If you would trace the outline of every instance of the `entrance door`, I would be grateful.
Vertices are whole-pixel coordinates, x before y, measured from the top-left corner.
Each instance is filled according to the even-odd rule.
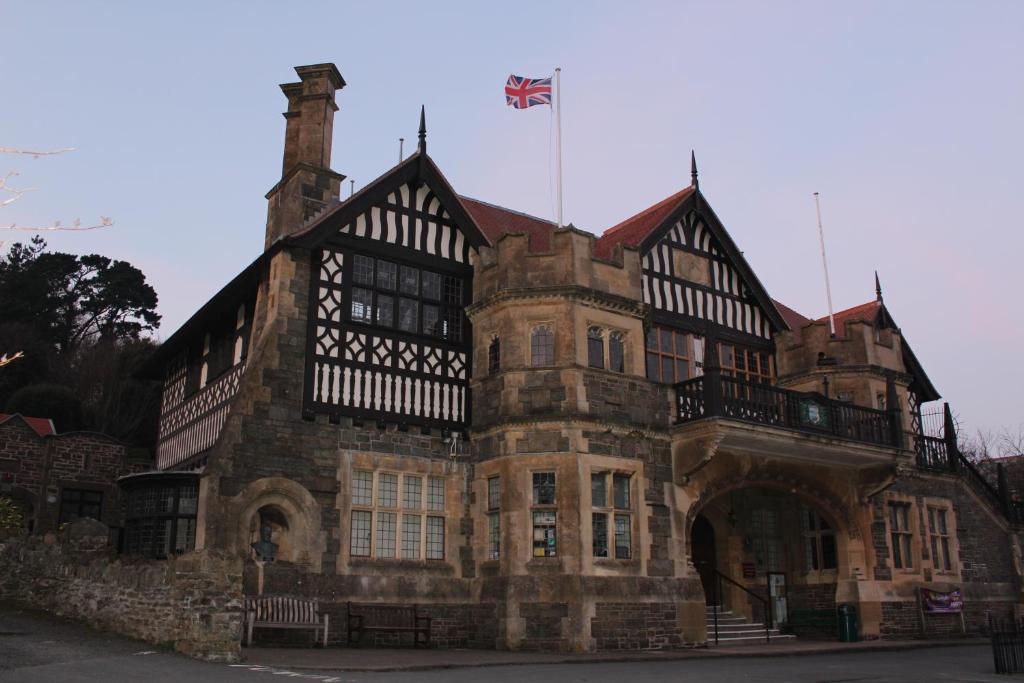
[[[706,598],[706,605],[718,605],[717,582],[715,574],[716,564],[715,535],[712,525],[703,515],[698,515],[694,521],[691,533],[691,544],[692,560],[699,574]]]
[[[769,597],[772,611],[773,623],[777,626],[788,621],[787,603],[786,576],[782,573],[776,573],[772,572],[768,573]]]

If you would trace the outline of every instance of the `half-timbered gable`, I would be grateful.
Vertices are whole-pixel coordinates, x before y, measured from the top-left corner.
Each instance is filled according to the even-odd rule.
[[[463,429],[468,423],[472,334],[464,312],[472,293],[472,266],[478,246],[487,242],[433,162],[421,151],[342,204],[297,239],[312,248],[315,277],[311,283],[305,405],[307,412]]]
[[[633,246],[641,251],[643,301],[651,306],[653,327],[647,342],[648,377],[671,384],[701,373],[705,334],[710,333],[726,345],[722,347],[723,363],[741,377],[762,381],[772,376],[771,353],[773,334],[788,327],[727,232],[694,185],[683,190],[606,231],[601,238],[603,252],[608,253],[617,244]]]

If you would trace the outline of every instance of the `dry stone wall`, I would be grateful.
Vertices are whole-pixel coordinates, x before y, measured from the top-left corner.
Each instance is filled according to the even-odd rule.
[[[241,560],[213,551],[199,551],[166,560],[129,561],[116,557],[107,547],[107,528],[94,520],[83,520],[68,526],[60,535],[0,538],[0,600],[17,603],[83,622],[91,626],[155,644],[169,646],[192,657],[211,661],[234,662],[240,658],[240,640],[243,615]]]

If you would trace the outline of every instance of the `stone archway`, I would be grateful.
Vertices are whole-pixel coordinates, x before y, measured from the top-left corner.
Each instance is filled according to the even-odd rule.
[[[826,499],[814,495],[806,488],[775,480],[736,482],[736,485],[716,487],[713,496],[708,490],[689,511],[689,553],[704,585],[709,604],[721,604],[739,614],[757,620],[762,618],[763,603],[729,582],[725,582],[720,596],[708,590],[707,571],[701,571],[709,529],[714,538],[713,557],[716,568],[725,576],[765,599],[775,618],[786,621],[795,610],[804,614],[834,610],[839,581],[848,574],[849,513],[837,508]]]
[[[274,531],[273,542],[278,545],[275,560],[283,562],[291,562],[307,566],[315,571],[319,571],[325,544],[320,524],[321,508],[309,491],[293,480],[278,477],[260,479],[251,483],[240,493],[232,499],[231,509],[235,512],[235,532],[229,542],[231,549],[246,555],[252,554],[250,546],[263,521],[268,522]]]

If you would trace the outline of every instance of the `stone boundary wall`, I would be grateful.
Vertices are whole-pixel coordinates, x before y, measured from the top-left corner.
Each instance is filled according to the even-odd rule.
[[[49,612],[98,628],[173,649],[198,659],[233,663],[240,659],[240,640],[243,617],[241,560],[213,551],[199,551],[162,561],[121,559],[107,548],[107,528],[94,520],[83,520],[68,526],[60,535],[0,538],[0,599]]]

